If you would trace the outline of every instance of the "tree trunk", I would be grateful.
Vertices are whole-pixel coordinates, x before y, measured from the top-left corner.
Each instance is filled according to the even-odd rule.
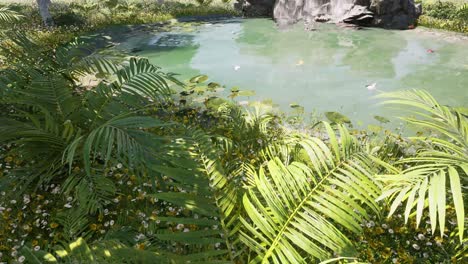
[[[36,1],[38,5],[39,11],[43,21],[44,25],[47,27],[53,26],[54,24],[52,17],[49,11],[49,6],[51,2],[50,0],[36,0]]]

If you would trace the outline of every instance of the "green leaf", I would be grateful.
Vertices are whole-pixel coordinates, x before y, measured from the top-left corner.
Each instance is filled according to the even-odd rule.
[[[336,112],[325,112],[325,115],[329,121],[334,123],[341,124],[345,123],[350,124],[351,122],[349,118],[340,113]]]
[[[451,188],[457,219],[457,225],[459,229],[458,231],[459,233],[460,242],[461,244],[463,240],[464,228],[464,218],[465,220],[464,206],[463,195],[461,187],[460,178],[458,173],[456,169],[452,167],[449,167],[448,172],[450,180]]]
[[[194,83],[202,83],[208,80],[210,78],[206,75],[197,75],[199,76],[194,76],[196,77],[191,78],[189,82]]]
[[[390,121],[390,120],[382,116],[380,116],[376,115],[375,117],[374,115],[374,119],[375,119],[381,123],[389,123]]]

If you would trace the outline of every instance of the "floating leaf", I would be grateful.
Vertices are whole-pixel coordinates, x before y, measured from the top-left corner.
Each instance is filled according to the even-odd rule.
[[[190,79],[190,82],[193,83],[202,83],[208,80],[210,78],[206,75],[199,75],[197,76],[196,76]]]
[[[374,119],[375,119],[381,123],[389,123],[390,121],[390,120],[382,116],[380,116],[376,115],[375,117],[374,115]]]
[[[349,118],[340,113],[336,112],[325,112],[325,116],[326,116],[328,120],[334,123],[341,124],[345,123],[350,124],[351,122]]]
[[[251,90],[242,90],[244,91],[239,91],[238,94],[238,96],[245,96],[250,97],[248,96],[253,96],[255,95],[255,91]]]
[[[187,96],[194,93],[194,90],[189,90],[191,91],[184,91],[180,92],[180,95],[183,96]]]
[[[240,91],[239,87],[236,86],[231,88],[231,92],[236,93],[240,92]]]
[[[221,87],[221,85],[215,82],[211,82],[208,84],[208,88],[213,89],[215,89]]]
[[[295,103],[291,103],[290,106],[292,108],[297,108],[301,107],[299,104]]]
[[[192,90],[196,92],[199,94],[202,94],[207,91],[207,87],[203,86],[201,87],[197,87]]]

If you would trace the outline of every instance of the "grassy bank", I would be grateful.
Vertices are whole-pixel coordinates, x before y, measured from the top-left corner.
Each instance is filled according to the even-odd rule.
[[[51,46],[55,46],[68,41],[79,35],[114,25],[145,24],[161,22],[185,16],[235,15],[238,15],[231,4],[218,0],[212,2],[208,5],[200,5],[195,1],[181,0],[167,1],[163,4],[158,4],[157,0],[128,0],[108,1],[110,0],[94,1],[81,0],[76,1],[66,0],[53,0],[50,9],[56,27],[52,28],[44,28],[37,8],[36,1],[0,0],[0,7],[6,6],[24,16],[16,26],[19,30],[28,32],[44,44]]]
[[[464,0],[448,0],[443,1],[439,0],[422,0],[423,8],[423,15],[419,19],[419,25],[427,27],[459,32],[468,33],[468,1]]]

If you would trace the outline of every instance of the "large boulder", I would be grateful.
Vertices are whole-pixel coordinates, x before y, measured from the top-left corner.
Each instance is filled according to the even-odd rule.
[[[371,0],[369,7],[370,11],[374,12],[375,18],[371,25],[380,27],[398,29],[406,29],[410,28],[416,24],[417,19],[421,14],[422,11],[421,4],[415,4],[413,0]]]
[[[300,20],[322,22],[333,22],[337,23],[341,22],[364,26],[372,26],[393,29],[404,29],[413,28],[422,11],[420,4],[415,4],[413,0],[238,0],[236,7],[240,10],[247,16],[273,16],[279,25],[295,23]]]

